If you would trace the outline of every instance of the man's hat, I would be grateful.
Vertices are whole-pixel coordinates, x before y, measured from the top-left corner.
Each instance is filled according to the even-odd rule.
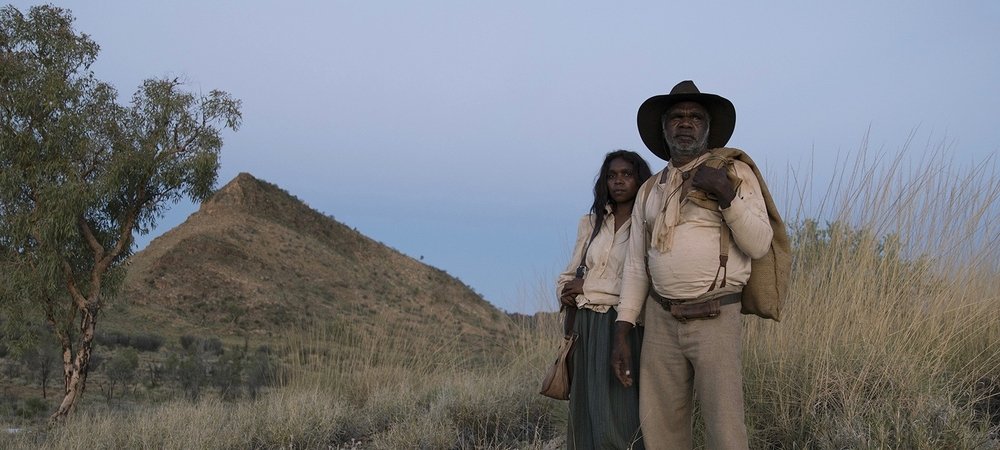
[[[714,94],[701,93],[691,80],[685,80],[676,85],[669,94],[655,96],[648,99],[638,108],[637,121],[639,133],[644,143],[655,155],[664,160],[670,160],[669,150],[664,137],[662,123],[662,117],[671,106],[680,102],[689,101],[697,102],[706,108],[711,118],[707,143],[708,149],[724,147],[732,135],[735,127],[736,117],[735,108],[729,100]]]

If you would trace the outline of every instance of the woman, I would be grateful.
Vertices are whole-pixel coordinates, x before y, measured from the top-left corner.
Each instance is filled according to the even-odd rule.
[[[580,219],[575,249],[567,269],[558,277],[557,288],[561,304],[567,308],[577,308],[574,331],[579,336],[573,354],[572,382],[569,403],[569,421],[567,443],[568,449],[643,449],[638,416],[638,367],[631,369],[636,386],[625,388],[613,377],[610,364],[613,331],[617,314],[614,308],[618,305],[625,252],[630,233],[631,212],[639,187],[652,175],[649,166],[637,153],[619,149],[606,155],[595,184],[591,213]],[[641,327],[634,327],[631,338],[633,359],[637,364],[641,337]],[[582,260],[587,269],[583,279],[575,277]]]

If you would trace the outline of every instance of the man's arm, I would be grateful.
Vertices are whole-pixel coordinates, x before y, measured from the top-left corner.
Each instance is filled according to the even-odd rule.
[[[617,321],[623,321],[634,325],[641,311],[648,294],[649,280],[646,265],[646,253],[647,249],[645,215],[645,205],[651,201],[656,201],[656,185],[648,186],[644,185],[640,192],[649,187],[649,195],[645,198],[637,198],[632,211],[631,218],[630,233],[623,266],[622,281]],[[653,176],[645,183],[656,183],[657,176]]]
[[[752,259],[763,257],[769,250],[773,234],[759,182],[752,169],[741,161],[733,161],[737,176],[743,180],[729,208],[722,209],[722,214],[731,230],[734,241],[738,247]]]

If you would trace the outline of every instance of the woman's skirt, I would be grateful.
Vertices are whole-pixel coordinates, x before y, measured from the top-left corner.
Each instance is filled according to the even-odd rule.
[[[610,363],[613,334],[617,312],[612,308],[606,313],[598,313],[588,309],[577,310],[574,330],[579,336],[573,354],[573,373],[569,403],[569,419],[567,442],[567,449],[643,449],[638,408],[639,369],[642,327],[635,327],[629,335],[632,357],[631,375],[633,379],[633,386],[624,388],[613,374]]]

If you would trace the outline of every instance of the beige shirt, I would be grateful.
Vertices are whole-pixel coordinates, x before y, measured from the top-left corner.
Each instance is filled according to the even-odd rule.
[[[625,223],[615,233],[615,218],[613,213],[609,211],[599,232],[595,237],[587,253],[586,262],[588,269],[583,285],[583,294],[577,295],[576,300],[578,308],[585,308],[604,313],[614,306],[618,305],[622,279],[621,275],[630,234],[630,219],[626,219]],[[594,214],[583,215],[579,222],[576,242],[572,256],[566,270],[559,275],[556,285],[556,294],[558,299],[564,285],[575,278],[576,269],[579,265],[585,247],[593,231]]]
[[[741,161],[734,161],[735,172],[742,181],[729,209],[712,211],[698,206],[686,199],[681,199],[679,187],[683,180],[680,174],[696,167],[706,158],[703,156],[678,169],[668,164],[665,183],[660,183],[662,171],[645,182],[654,184],[644,204],[639,197],[633,209],[627,255],[623,270],[623,281],[617,320],[635,324],[645,303],[650,286],[664,297],[675,299],[692,299],[708,291],[719,267],[719,246],[721,225],[723,216],[732,233],[726,276],[726,284],[742,287],[750,277],[750,259],[764,256],[769,248],[773,232],[770,226],[759,183],[751,168]],[[651,233],[657,217],[666,201],[680,202],[680,219],[674,229],[669,251],[662,253],[647,244],[647,233]]]

